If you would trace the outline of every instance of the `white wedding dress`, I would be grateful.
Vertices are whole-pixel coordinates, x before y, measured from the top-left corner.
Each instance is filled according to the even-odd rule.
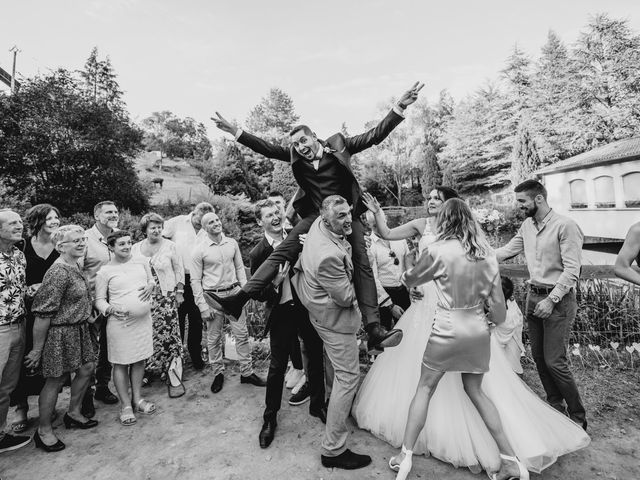
[[[423,355],[429,337],[434,316],[436,296],[434,282],[421,286],[425,298],[412,304],[396,325],[404,334],[401,345],[386,350],[378,356],[363,382],[354,402],[352,413],[359,427],[366,430],[398,448],[402,445],[409,407],[419,379]],[[506,434],[518,457],[531,472],[539,473],[555,462],[558,457],[585,447],[589,444],[590,439],[583,429],[543,401],[513,372],[501,346],[492,334],[490,369],[484,376],[482,387],[497,408]],[[483,470],[496,471],[500,468],[499,452],[496,444],[474,406],[464,391],[460,373],[448,372],[441,379],[432,398],[426,423],[414,448],[414,453],[430,455],[459,467],[467,467],[475,474]],[[427,227],[418,245],[421,252],[436,239]]]

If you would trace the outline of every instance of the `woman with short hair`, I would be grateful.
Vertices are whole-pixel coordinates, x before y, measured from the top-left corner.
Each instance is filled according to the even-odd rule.
[[[113,255],[109,263],[102,266],[96,274],[95,308],[107,318],[107,341],[108,359],[113,365],[113,379],[121,405],[120,421],[123,426],[133,425],[137,421],[133,411],[144,414],[154,414],[156,409],[154,404],[142,398],[141,391],[145,360],[153,354],[152,324],[151,317],[151,298],[155,285],[148,263],[132,257],[131,253],[132,241],[131,233],[120,229],[107,236],[107,244]],[[128,394],[130,386],[132,395]]]
[[[23,252],[26,260],[26,275],[27,293],[25,305],[27,312],[25,354],[32,349],[34,318],[31,309],[33,297],[42,283],[45,274],[59,256],[52,238],[60,225],[60,211],[55,207],[47,203],[35,205],[27,211],[25,218],[29,233]],[[15,433],[23,433],[28,427],[28,397],[32,395],[39,395],[45,381],[38,371],[30,370],[23,366],[21,370],[18,385],[10,397],[10,405],[15,406],[16,418],[11,427]]]
[[[171,363],[176,360],[182,365],[183,349],[180,333],[178,317],[178,306],[184,301],[184,269],[181,258],[176,249],[175,243],[162,237],[164,219],[156,213],[150,213],[143,216],[140,222],[140,227],[146,238],[132,246],[132,256],[149,263],[156,285],[152,300],[151,313],[153,325],[153,355],[147,359],[145,367],[145,377],[149,383],[155,376],[165,380]],[[180,396],[185,390],[175,393],[169,385],[169,396]]]
[[[63,419],[66,428],[88,429],[97,426],[98,422],[84,417],[80,411],[83,397],[96,362],[97,346],[89,331],[92,303],[89,286],[78,263],[85,253],[86,239],[83,227],[75,225],[67,225],[60,228],[51,236],[60,255],[45,275],[33,302],[32,310],[35,320],[33,335],[33,347],[26,357],[25,362],[27,368],[42,367],[42,374],[46,381],[39,398],[39,426],[34,435],[34,441],[37,447],[49,452],[61,451],[66,445],[54,434],[51,421],[60,389],[69,373],[75,373],[71,386],[69,408]]]

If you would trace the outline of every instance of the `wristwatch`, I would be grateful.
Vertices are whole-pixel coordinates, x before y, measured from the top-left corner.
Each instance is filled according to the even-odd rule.
[[[554,294],[551,294],[547,297],[555,304],[559,303],[560,299],[561,298]]]

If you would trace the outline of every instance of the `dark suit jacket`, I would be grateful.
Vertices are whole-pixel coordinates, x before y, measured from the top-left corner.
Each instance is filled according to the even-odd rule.
[[[271,326],[273,309],[280,301],[282,293],[282,288],[276,288],[270,280],[267,285],[255,299],[266,303],[264,315],[266,320],[264,334],[266,335]],[[274,250],[265,236],[263,235],[261,241],[249,252],[250,270],[252,275],[270,255]],[[293,300],[299,303],[296,293],[292,290]],[[293,274],[293,267],[289,272],[290,278]]]
[[[383,141],[404,118],[391,110],[377,126],[364,133],[348,138],[339,133],[333,135],[323,142],[323,146],[329,146],[334,152],[323,154],[335,157],[346,170],[351,186],[354,213],[356,217],[367,210],[361,200],[362,191],[354,175],[351,164],[351,156]],[[287,148],[269,143],[247,132],[243,131],[237,141],[256,152],[267,157],[291,163],[293,174],[300,187],[302,173],[298,163],[305,160],[292,146]],[[303,189],[299,188],[294,199],[293,206],[298,214],[303,217],[318,210],[311,203]]]

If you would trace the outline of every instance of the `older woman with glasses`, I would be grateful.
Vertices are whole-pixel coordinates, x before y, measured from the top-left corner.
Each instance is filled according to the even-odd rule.
[[[53,235],[60,226],[60,213],[57,208],[49,204],[37,204],[27,211],[25,219],[31,236],[25,241],[24,253],[26,261],[26,283],[28,287],[26,301],[27,315],[25,352],[29,352],[33,344],[33,335],[34,317],[30,310],[33,297],[40,286],[47,271],[59,256],[52,239]],[[9,404],[16,407],[16,419],[12,425],[12,430],[16,433],[24,432],[28,427],[28,395],[39,395],[45,381],[39,372],[22,367],[17,387],[11,395]]]
[[[148,263],[132,257],[131,252],[132,242],[130,232],[120,230],[111,233],[107,238],[107,244],[113,255],[111,261],[97,270],[95,307],[107,318],[107,349],[109,361],[113,364],[114,382],[121,405],[120,421],[123,426],[133,425],[136,421],[134,411],[145,414],[154,414],[156,409],[154,404],[142,398],[141,391],[145,362],[153,353],[152,324],[150,310],[152,293],[156,286]],[[131,387],[131,397],[128,391]]]
[[[181,365],[183,351],[178,318],[178,306],[184,301],[184,269],[181,258],[177,251],[175,243],[162,237],[164,219],[156,213],[150,213],[143,216],[140,222],[140,227],[146,236],[145,240],[132,245],[132,256],[150,264],[152,273],[156,282],[156,287],[153,294],[151,310],[153,325],[153,355],[147,359],[145,369],[145,377],[149,383],[154,376],[165,380],[171,362],[177,359]],[[169,396],[179,396],[184,393],[184,389],[176,393],[169,387]]]
[[[98,422],[84,417],[80,412],[83,396],[94,367],[97,346],[89,332],[92,303],[89,286],[77,262],[83,257],[86,246],[86,238],[82,227],[74,225],[59,227],[52,237],[60,256],[48,270],[34,299],[32,309],[35,319],[33,338],[33,348],[26,357],[25,363],[28,368],[42,367],[42,374],[46,381],[39,398],[39,426],[34,435],[34,440],[37,447],[49,452],[61,451],[66,446],[53,432],[51,420],[62,384],[69,373],[75,373],[72,383],[69,407],[64,417],[64,423],[67,429],[74,428],[88,429],[96,426]]]

